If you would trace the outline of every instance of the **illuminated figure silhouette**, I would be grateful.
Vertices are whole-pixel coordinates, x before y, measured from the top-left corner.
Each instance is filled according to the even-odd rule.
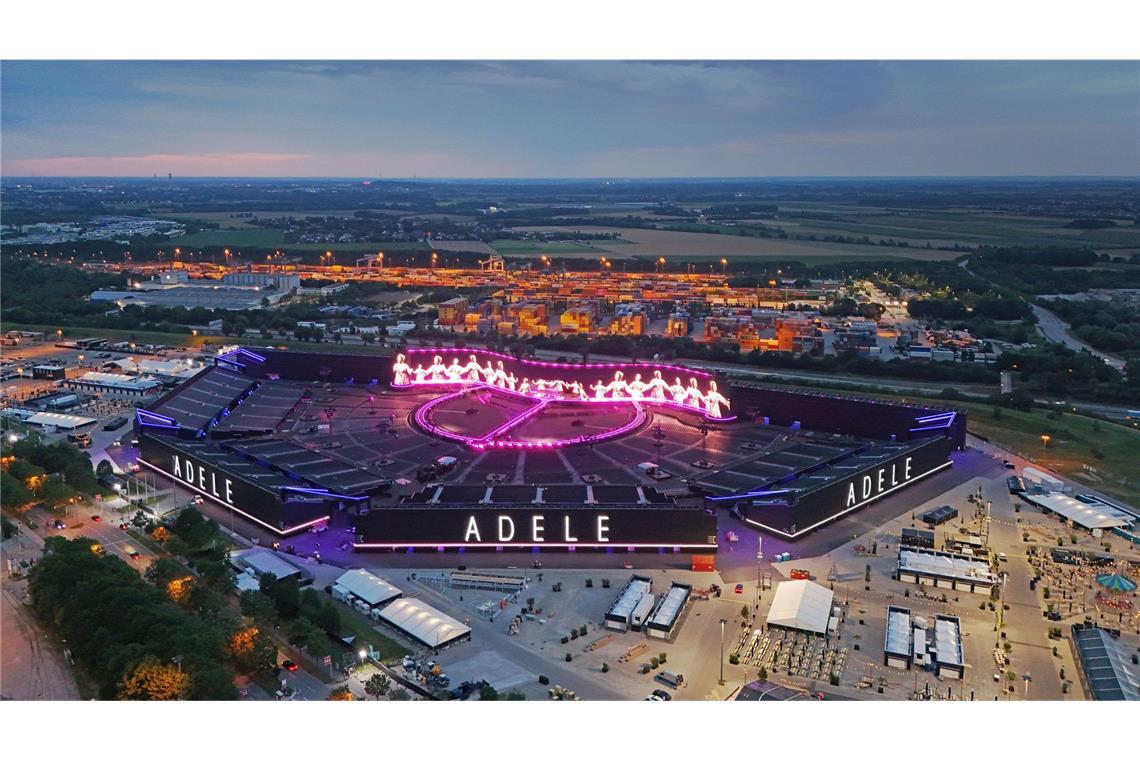
[[[708,416],[715,417],[722,417],[723,415],[721,408],[730,409],[730,402],[719,392],[715,381],[710,381],[708,391],[705,396],[705,409]]]
[[[642,399],[646,388],[646,383],[642,382],[640,374],[636,374],[633,381],[629,383],[627,387],[631,398],[636,399]]]
[[[687,392],[681,382],[679,377],[675,377],[674,384],[669,387],[669,390],[672,396],[672,400],[676,403],[684,403],[687,396]]]
[[[423,368],[422,364],[417,364],[415,369],[413,371],[415,378],[415,383],[421,383],[425,381],[428,371]]]
[[[405,355],[401,353],[396,355],[396,360],[393,366],[394,376],[394,384],[399,385],[407,385],[410,381],[410,375],[411,367],[407,364]]]
[[[480,379],[480,368],[477,361],[476,356],[473,354],[469,356],[469,360],[465,367],[465,372],[466,380],[470,382],[478,382]]]
[[[521,383],[518,387],[518,391],[521,393],[526,394],[531,390],[531,385],[529,379],[524,377]]]
[[[495,385],[502,387],[506,387],[507,381],[507,373],[505,372],[503,362],[497,362],[497,367],[495,371]]]
[[[449,381],[456,382],[461,381],[464,369],[459,363],[459,358],[453,358],[452,363],[446,368],[446,374]]]
[[[507,387],[512,391],[516,389],[516,385],[517,381],[516,377],[513,372],[506,377]]]
[[[496,372],[489,360],[485,366],[481,371],[484,383],[488,385],[493,385],[496,380]]]
[[[534,385],[534,389],[536,393],[541,395],[545,393],[546,389],[547,381],[541,379],[537,379]],[[521,392],[521,385],[520,390]]]
[[[705,397],[699,389],[697,379],[691,378],[689,382],[689,387],[686,394],[686,405],[698,408],[702,407]]]
[[[616,370],[613,381],[606,387],[610,394],[610,398],[615,399],[619,399],[624,398],[627,387],[627,383],[623,379],[623,373]]]
[[[429,369],[430,379],[434,382],[440,381],[445,377],[446,369],[443,364],[441,356],[437,355],[433,359],[433,363]]]
[[[646,389],[649,398],[656,401],[664,401],[666,398],[667,383],[662,378],[660,370],[655,370],[653,379],[647,384]]]
[[[591,386],[594,391],[594,398],[597,400],[604,399],[608,387],[599,380],[592,386]]]
[[[576,394],[580,400],[584,401],[588,399],[585,386],[577,382],[573,382],[570,387],[571,392]]]

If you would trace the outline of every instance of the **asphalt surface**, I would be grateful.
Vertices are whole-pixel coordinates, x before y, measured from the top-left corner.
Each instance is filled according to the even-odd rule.
[[[1124,361],[1096,349],[1067,332],[1071,326],[1052,312],[1035,304],[1029,304],[1038,321],[1037,328],[1046,339],[1063,344],[1075,351],[1084,351],[1092,354],[1119,371],[1123,371],[1125,366]]]

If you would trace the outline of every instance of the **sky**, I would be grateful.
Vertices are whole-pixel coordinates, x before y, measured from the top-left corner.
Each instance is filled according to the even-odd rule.
[[[1133,175],[1140,173],[1140,62],[738,62],[550,61],[536,62],[341,62],[5,61],[0,69],[0,167],[5,176],[174,176],[467,177],[667,177]]]

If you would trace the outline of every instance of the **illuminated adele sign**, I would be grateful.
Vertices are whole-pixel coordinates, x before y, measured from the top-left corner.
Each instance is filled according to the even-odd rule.
[[[716,549],[716,516],[699,509],[636,507],[603,508],[582,506],[567,509],[510,507],[466,509],[459,507],[373,509],[368,515],[357,518],[358,548],[488,548],[507,547],[530,548],[676,548],[681,550]]]

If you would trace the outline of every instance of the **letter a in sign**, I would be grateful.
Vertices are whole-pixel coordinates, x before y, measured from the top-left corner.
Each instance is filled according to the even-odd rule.
[[[481,542],[481,537],[477,525],[476,520],[474,516],[470,516],[464,540],[466,542],[470,542],[473,536],[475,542]]]

